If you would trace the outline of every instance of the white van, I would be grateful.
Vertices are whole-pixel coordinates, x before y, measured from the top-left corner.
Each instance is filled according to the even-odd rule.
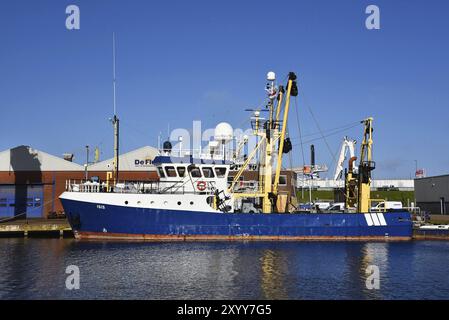
[[[337,212],[342,212],[344,211],[345,203],[343,202],[335,202],[337,203],[333,203],[330,207],[326,209],[326,211]]]
[[[384,202],[379,202],[376,206],[372,207],[371,206],[371,211],[374,212],[379,212],[388,211],[399,210],[403,209],[402,202],[398,201],[386,201]]]

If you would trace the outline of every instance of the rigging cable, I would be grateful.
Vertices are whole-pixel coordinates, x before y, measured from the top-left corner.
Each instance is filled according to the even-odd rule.
[[[301,151],[303,163],[303,174],[301,175],[302,177],[302,185],[301,189],[303,190],[305,179],[304,173],[305,163],[305,158],[303,144],[301,128],[299,115],[297,98],[296,96],[294,100],[295,106],[295,110],[297,123],[299,136],[300,141]],[[296,194],[296,185],[294,189],[295,191],[295,196]]]
[[[305,104],[312,117],[313,120],[319,131],[321,135],[334,162],[336,162],[336,159],[331,149],[327,140],[324,135],[314,114],[309,105],[306,101],[306,96],[305,98],[304,92],[302,95],[304,100],[304,104]]]
[[[295,110],[297,123],[299,135],[301,150],[302,157],[303,163],[302,163],[304,168],[305,164],[305,158],[303,144],[301,129],[299,117],[298,106],[297,99],[296,96],[294,100],[295,106]]]

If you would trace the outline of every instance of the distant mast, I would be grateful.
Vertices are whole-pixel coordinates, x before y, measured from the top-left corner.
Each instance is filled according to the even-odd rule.
[[[119,118],[117,117],[116,102],[116,63],[115,40],[115,33],[113,33],[112,43],[113,45],[113,83],[113,110],[114,114],[112,119],[112,123],[114,128],[114,164],[113,168],[114,180],[114,185],[118,182],[119,166]]]

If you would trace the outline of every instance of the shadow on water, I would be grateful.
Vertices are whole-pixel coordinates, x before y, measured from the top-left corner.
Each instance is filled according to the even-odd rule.
[[[28,185],[33,184],[42,185],[42,180],[41,163],[37,157],[37,154],[33,153],[29,147],[25,146],[18,146],[10,150],[10,164],[14,173],[15,192],[14,190],[15,197],[14,216],[16,217],[25,218],[24,212],[25,214],[27,211],[27,199],[29,198],[28,193]]]

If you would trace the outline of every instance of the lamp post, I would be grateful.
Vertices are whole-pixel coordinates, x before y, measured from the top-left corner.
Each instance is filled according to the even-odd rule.
[[[418,168],[418,164],[417,160],[414,160],[415,164],[415,179],[417,174]]]
[[[87,182],[88,178],[88,172],[89,156],[89,146],[87,145],[85,146],[86,150],[86,156],[85,173],[85,179]]]

